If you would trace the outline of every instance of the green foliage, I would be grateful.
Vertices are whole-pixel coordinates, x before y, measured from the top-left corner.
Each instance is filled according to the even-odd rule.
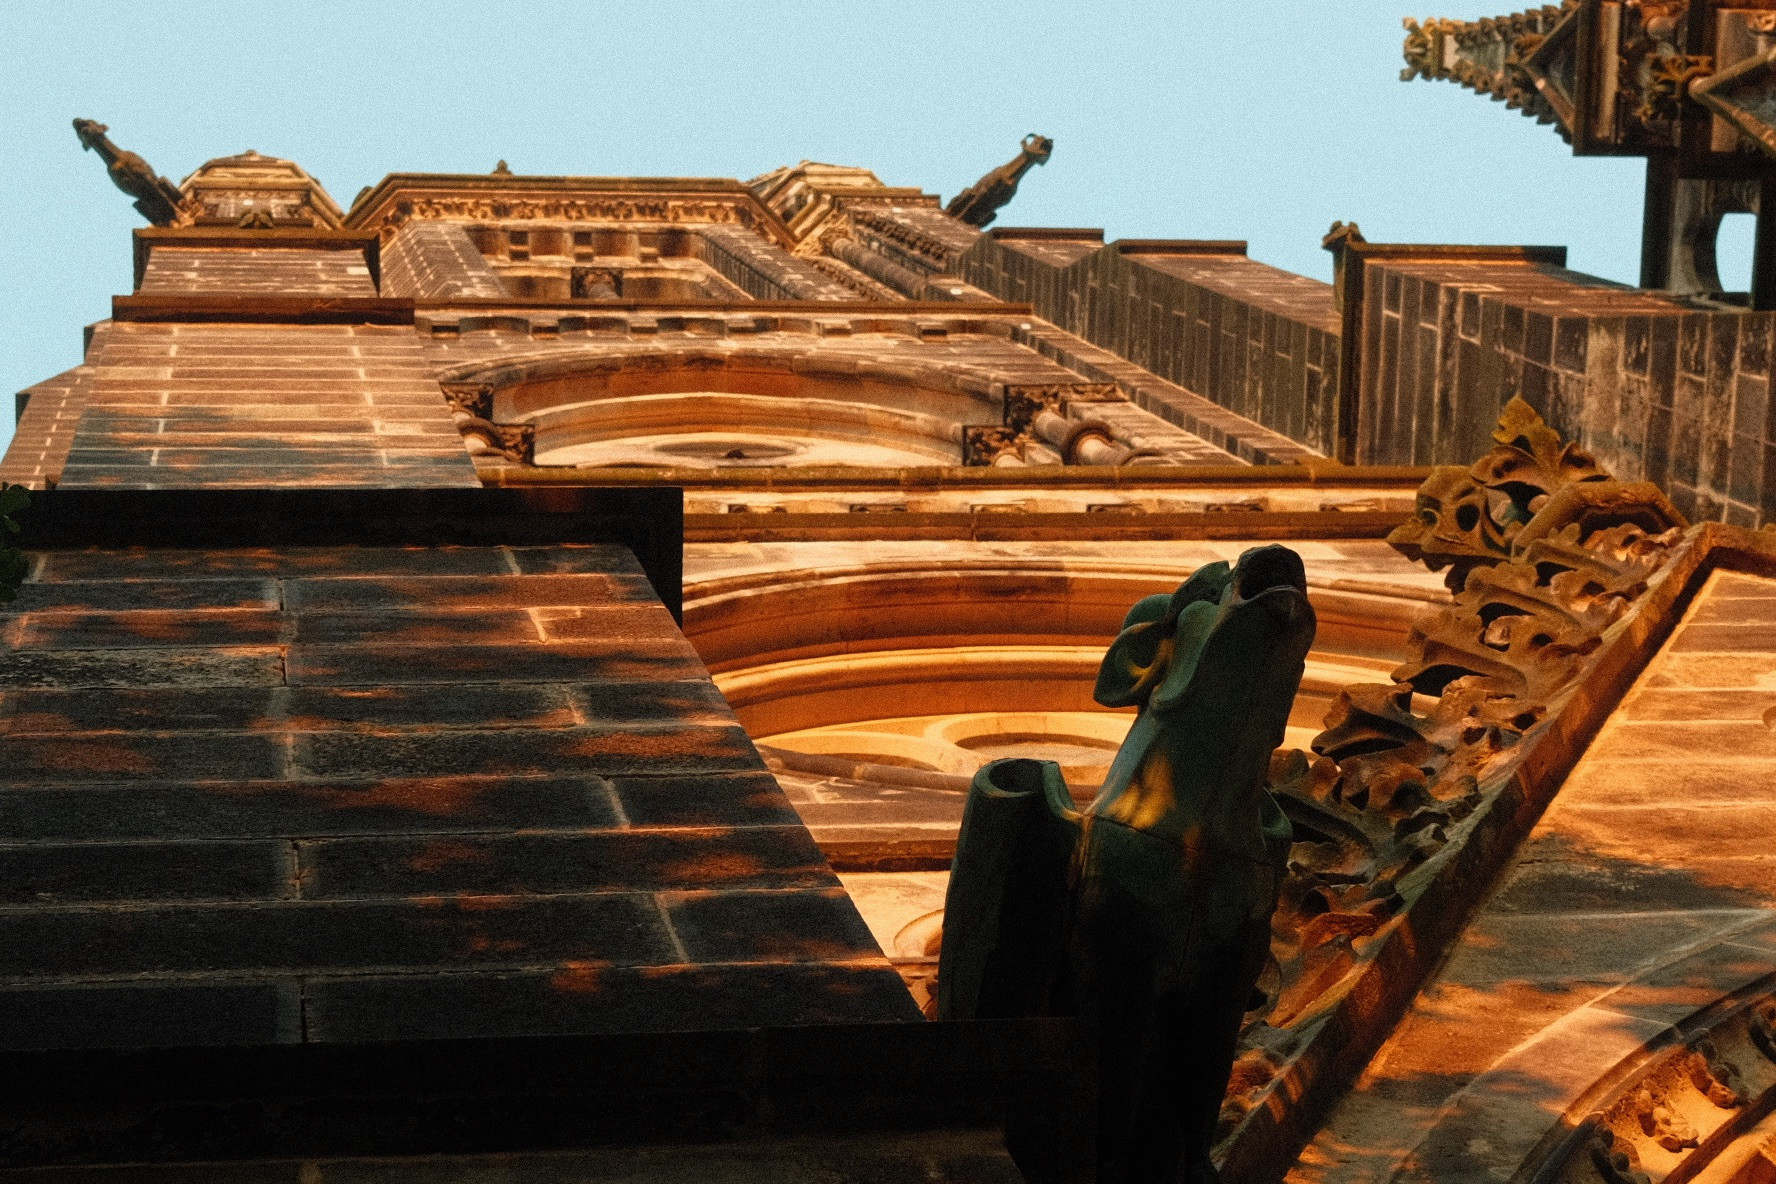
[[[20,528],[14,518],[29,504],[29,492],[24,486],[0,484],[0,604],[12,602],[28,572],[28,562],[24,553],[11,545],[10,536],[18,533]]]

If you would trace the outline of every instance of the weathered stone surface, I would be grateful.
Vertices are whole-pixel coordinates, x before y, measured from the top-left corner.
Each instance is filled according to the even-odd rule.
[[[1756,628],[1722,632],[1706,659],[1683,646],[1682,638],[1701,623],[1771,597],[1776,580],[1717,569],[1587,751],[1439,972],[1289,1177],[1291,1184],[1355,1184],[1379,1179],[1417,1182],[1495,1178],[1521,1169],[1536,1141],[1607,1072],[1626,1072],[1660,1040],[1776,971],[1776,857],[1768,840],[1768,759],[1756,751],[1770,730],[1744,707],[1776,673],[1776,652]],[[1416,1147],[1396,1176],[1403,1149]]]
[[[0,632],[0,995],[7,1003],[0,1041],[13,1048],[375,1040],[917,1018],[913,1003],[631,556],[620,548],[342,548],[49,552]]]

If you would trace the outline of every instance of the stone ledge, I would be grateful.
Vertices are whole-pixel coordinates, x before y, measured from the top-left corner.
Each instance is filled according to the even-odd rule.
[[[989,1128],[1023,1105],[1040,1105],[1050,1118],[1048,1136],[1062,1156],[1090,1163],[1093,1100],[1083,1093],[1094,1045],[1077,1020],[844,1024],[745,1031],[564,1036],[113,1052],[11,1053],[0,1081],[0,1117],[13,1167],[233,1160],[220,1179],[257,1179],[273,1165],[246,1160],[493,1153],[674,1143],[734,1144],[744,1140]]]
[[[581,486],[534,490],[455,488],[374,489],[263,489],[54,490],[36,493],[21,517],[21,548],[60,552],[89,547],[194,548],[304,546],[544,546],[567,543],[618,543],[629,548],[675,620],[682,616],[682,490],[672,487],[614,489]]]

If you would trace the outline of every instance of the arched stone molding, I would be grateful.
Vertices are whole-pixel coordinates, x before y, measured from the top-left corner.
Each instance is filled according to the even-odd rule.
[[[1081,783],[1090,782],[1091,749],[1101,749],[1105,766],[1128,725],[1123,713],[1108,713],[1091,699],[1097,668],[1130,603],[1177,586],[1193,565],[951,559],[922,561],[896,560],[840,568],[753,573],[696,583],[689,589],[684,626],[743,725],[762,743],[810,754],[827,753],[874,765],[910,767],[961,775],[998,756],[1039,752],[1079,765]],[[1344,686],[1387,676],[1404,654],[1409,628],[1424,601],[1329,586],[1323,581],[1309,590],[1321,619],[1321,636],[1293,716],[1291,742],[1305,749]]]
[[[686,589],[685,631],[713,673],[722,674],[761,665],[834,654],[948,646],[1022,646],[1064,643],[1102,649],[1115,635],[1129,606],[1145,595],[1169,591],[1190,574],[1195,564],[1110,563],[1039,558],[978,560],[949,557],[924,561],[901,559],[826,569],[758,572],[697,582]],[[1319,618],[1318,646],[1323,653],[1375,660],[1370,669],[1389,668],[1403,657],[1410,628],[1425,601],[1310,578],[1309,594]]]
[[[641,396],[712,392],[789,400],[822,399],[945,419],[956,424],[989,424],[1002,419],[1003,384],[994,367],[969,362],[913,340],[894,338],[891,346],[876,340],[867,350],[834,344],[797,345],[601,343],[595,348],[547,351],[455,366],[437,376],[446,391],[475,391],[496,422],[528,422],[545,413],[559,416],[574,407]]]
[[[827,752],[881,764],[902,764],[968,776],[985,761],[1011,755],[1065,756],[1034,748],[1107,747],[1101,764],[1106,767],[1134,714],[1100,708],[1090,696],[1104,646],[1049,646],[1029,645],[890,650],[788,661],[715,677],[743,726],[761,743],[807,752]],[[1291,715],[1286,745],[1305,749],[1319,729],[1336,695],[1353,682],[1378,676],[1376,665],[1317,652],[1312,655]],[[1000,736],[1021,736],[1032,751],[998,751]],[[1122,721],[1114,726],[1100,723],[1100,716]]]
[[[802,398],[793,399],[708,392],[640,395],[540,412],[534,417],[535,463],[542,465],[636,465],[711,468],[733,465],[772,466],[851,464],[890,467],[955,464],[961,445],[961,426],[945,418],[830,399]]]

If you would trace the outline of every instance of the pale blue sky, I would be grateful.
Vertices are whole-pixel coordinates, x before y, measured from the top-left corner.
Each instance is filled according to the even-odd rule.
[[[93,117],[175,183],[207,159],[251,148],[300,162],[343,204],[389,171],[486,172],[502,157],[521,174],[750,176],[804,158],[870,167],[886,181],[951,195],[1011,156],[1026,131],[1053,136],[1056,152],[999,218],[1006,225],[1102,226],[1113,237],[1247,238],[1256,259],[1329,279],[1319,239],[1333,219],[1358,219],[1369,240],[1567,244],[1572,266],[1617,280],[1636,278],[1641,162],[1574,158],[1552,130],[1447,83],[1399,83],[1401,0],[1275,0],[1265,5],[1196,0],[831,4],[681,0],[671,3],[546,2],[208,3],[42,3],[0,0],[0,148],[6,183],[0,197],[0,395],[78,364],[82,325],[106,316],[110,295],[130,290],[130,229],[143,222],[72,133],[71,118]],[[1725,280],[1749,266],[1749,235],[1723,244]],[[1432,0],[1429,15],[1473,17],[1506,9]],[[5,401],[0,446],[11,436],[10,398]]]

